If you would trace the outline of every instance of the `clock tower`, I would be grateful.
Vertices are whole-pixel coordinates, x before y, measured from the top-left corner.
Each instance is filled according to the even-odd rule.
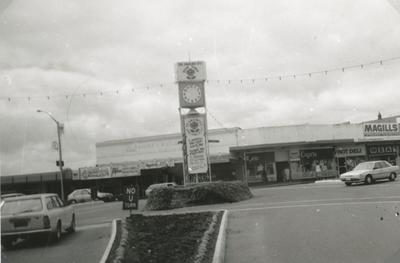
[[[205,87],[206,75],[205,62],[201,61],[178,62],[175,66],[176,76],[176,81],[178,85],[179,97],[179,109],[181,121],[182,142],[183,162],[183,176],[185,184],[194,183],[207,182],[211,181],[211,168],[209,160],[208,134],[206,112]],[[202,109],[203,113],[199,113],[196,109]]]

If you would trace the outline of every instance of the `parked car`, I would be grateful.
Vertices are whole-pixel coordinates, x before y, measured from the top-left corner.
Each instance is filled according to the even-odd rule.
[[[400,173],[399,166],[394,166],[389,163],[385,161],[371,161],[365,162],[359,164],[351,171],[344,173],[340,175],[340,179],[348,186],[349,186],[353,183],[359,182],[363,182],[367,184],[372,184],[375,180],[388,179],[391,181],[394,181],[399,173]]]
[[[166,182],[168,183],[164,183],[154,184],[150,185],[145,191],[145,195],[148,197],[151,191],[156,188],[169,187],[175,187],[178,185],[174,182]]]
[[[67,198],[68,202],[73,203],[78,203],[83,202],[92,201],[91,189],[87,188],[85,189],[79,189],[75,190],[69,194]],[[107,193],[98,191],[97,194],[97,199],[101,200],[105,202],[114,201],[115,199],[114,195],[111,193]]]
[[[74,208],[71,206],[66,206],[57,194],[37,194],[33,195],[26,195],[7,198],[2,201],[1,210],[1,242],[4,248],[8,248],[12,246],[14,241],[19,237],[24,238],[40,234],[50,234],[54,241],[59,241],[63,231],[71,232],[75,232],[76,222]]]

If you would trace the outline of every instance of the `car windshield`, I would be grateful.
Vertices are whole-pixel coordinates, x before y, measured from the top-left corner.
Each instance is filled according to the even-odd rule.
[[[374,166],[374,163],[361,163],[357,165],[353,170],[357,171],[358,170],[372,170]]]
[[[2,207],[1,208],[1,212],[3,215],[16,214],[21,214],[31,212],[37,212],[43,210],[42,201],[40,198],[35,198],[33,199],[15,200],[9,201],[5,201]]]

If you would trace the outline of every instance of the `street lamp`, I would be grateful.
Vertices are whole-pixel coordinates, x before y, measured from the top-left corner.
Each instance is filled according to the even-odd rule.
[[[49,112],[40,110],[41,109],[37,109],[37,112],[40,113],[44,113],[46,114],[56,123],[57,127],[58,140],[59,148],[58,146],[59,154],[59,160],[60,174],[61,192],[61,199],[64,200],[64,196],[63,177],[63,166],[62,157],[61,138],[61,123],[56,120]]]

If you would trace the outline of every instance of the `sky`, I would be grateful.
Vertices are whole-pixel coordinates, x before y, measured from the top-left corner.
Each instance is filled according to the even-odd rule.
[[[283,125],[339,123],[349,121],[354,123],[375,119],[379,111],[385,117],[400,114],[400,0],[340,0],[324,1],[316,0],[248,1],[228,0],[180,1],[84,0],[0,0],[0,175],[7,175],[54,171],[58,152],[52,148],[52,142],[57,140],[56,124],[45,113],[38,113],[37,108],[47,111],[65,126],[62,142],[64,165],[73,169],[96,165],[95,142],[180,132],[178,90],[174,75],[174,63],[181,61],[206,61],[207,70],[206,96],[209,129],[235,127],[248,128]],[[324,72],[308,76],[307,72]]]

